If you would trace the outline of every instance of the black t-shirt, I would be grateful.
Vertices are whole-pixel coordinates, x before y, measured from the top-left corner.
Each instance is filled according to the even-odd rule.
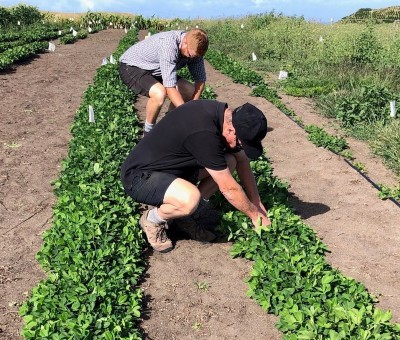
[[[222,129],[224,114],[228,104],[213,100],[192,100],[173,110],[158,122],[150,133],[138,143],[128,156],[121,168],[121,177],[128,180],[131,170],[135,169],[166,172],[182,178],[188,178],[197,169],[206,167],[215,170],[222,170],[228,167],[224,155],[227,150],[222,135]]]

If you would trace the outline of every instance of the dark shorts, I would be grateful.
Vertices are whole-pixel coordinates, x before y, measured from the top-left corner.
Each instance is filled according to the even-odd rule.
[[[158,172],[141,170],[132,170],[123,182],[125,188],[125,192],[137,202],[159,207],[163,202],[166,191],[174,180],[179,177],[172,174],[162,172]],[[194,184],[197,184],[198,169],[184,178]]]
[[[141,69],[137,67],[128,65],[123,63],[119,63],[119,73],[122,80],[129,88],[137,94],[140,94],[149,97],[149,91],[152,86],[157,83],[162,83],[162,78],[160,77],[153,76],[150,71]]]

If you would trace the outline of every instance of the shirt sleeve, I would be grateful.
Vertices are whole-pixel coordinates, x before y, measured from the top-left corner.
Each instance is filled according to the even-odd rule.
[[[163,80],[164,87],[175,87],[177,83],[177,66],[179,55],[179,47],[177,43],[171,40],[160,44],[160,52],[159,56],[161,76]]]
[[[204,61],[203,57],[199,57],[190,60],[187,65],[190,73],[192,76],[195,82],[201,82],[205,83],[206,81],[206,73],[205,68]]]
[[[224,150],[224,146],[222,142],[221,137],[210,131],[201,131],[190,135],[186,138],[184,142],[184,146],[193,156],[197,161],[199,166],[207,168],[214,170],[222,170],[227,168]]]

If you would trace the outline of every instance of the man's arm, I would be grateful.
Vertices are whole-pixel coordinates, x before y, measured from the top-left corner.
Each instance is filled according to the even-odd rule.
[[[184,101],[180,93],[176,88],[177,87],[166,87],[166,91],[169,98],[172,103],[176,108],[184,103]]]
[[[237,162],[236,169],[237,173],[247,195],[249,199],[254,205],[259,206],[264,210],[265,210],[261,202],[258,190],[254,176],[250,166],[249,160],[244,151],[242,150],[233,154],[235,157]]]
[[[194,85],[195,87],[192,99],[195,100],[201,99],[200,98],[200,97],[205,87],[205,83],[203,82],[198,81],[197,83],[196,81]]]
[[[216,170],[206,169],[218,186],[219,189],[224,196],[234,207],[242,212],[252,220],[255,227],[259,226],[259,219],[261,219],[261,225],[266,226],[271,223],[267,216],[266,210],[260,201],[253,174],[252,174],[250,166],[247,171],[241,163],[240,168],[241,175],[240,178],[246,182],[246,190],[250,190],[252,197],[256,203],[256,204],[251,201],[244,190],[234,178],[228,168],[223,170]],[[246,172],[250,169],[250,173]],[[255,199],[256,195],[259,199]],[[257,194],[254,191],[254,186]]]

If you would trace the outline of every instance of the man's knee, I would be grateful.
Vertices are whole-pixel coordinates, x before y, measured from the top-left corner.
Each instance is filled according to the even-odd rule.
[[[178,90],[180,93],[185,102],[191,100],[194,92],[194,85],[185,79],[184,78],[180,78],[178,81],[177,86]]]
[[[168,188],[165,194],[164,199],[164,203],[170,204],[174,206],[179,210],[182,215],[189,215],[193,213],[196,209],[199,203],[201,196],[200,192],[196,186],[189,182],[185,180],[181,179],[176,179]]]
[[[157,101],[160,106],[163,104],[167,95],[166,89],[161,83],[157,83],[150,88],[149,94],[149,98]]]
[[[228,167],[231,173],[232,173],[236,170],[237,162],[235,156],[231,154],[226,154],[225,156]]]

